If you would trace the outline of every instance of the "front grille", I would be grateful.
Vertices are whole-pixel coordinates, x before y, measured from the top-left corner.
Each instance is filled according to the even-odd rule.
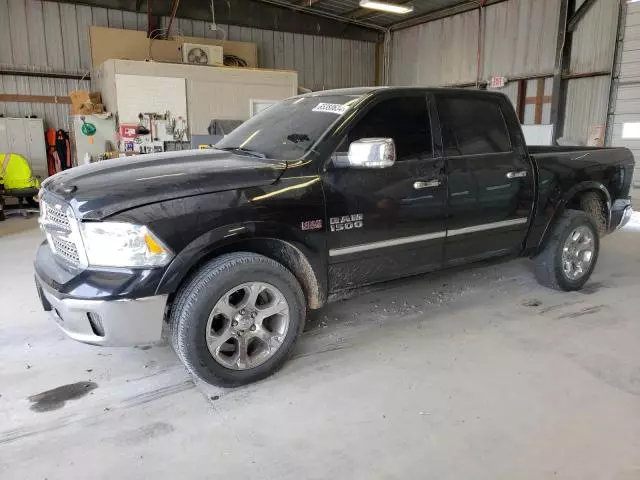
[[[82,264],[81,253],[80,247],[81,243],[77,223],[74,218],[70,207],[65,203],[53,200],[53,202],[47,198],[41,200],[41,215],[40,222],[49,242],[49,245],[53,253],[60,258],[73,265],[78,266]]]
[[[60,228],[66,231],[71,232],[71,227],[70,222],[67,213],[67,209],[58,203],[59,209],[52,205],[43,201],[42,203],[43,209],[43,221],[50,224],[55,227]]]
[[[53,245],[55,253],[66,260],[76,265],[80,264],[80,259],[76,245],[72,242],[64,239],[56,235],[52,235],[51,238]]]

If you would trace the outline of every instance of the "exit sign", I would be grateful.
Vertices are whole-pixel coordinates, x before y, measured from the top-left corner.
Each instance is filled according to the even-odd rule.
[[[491,77],[489,83],[489,87],[492,88],[503,88],[507,82],[507,78],[503,76],[497,76],[495,77]]]

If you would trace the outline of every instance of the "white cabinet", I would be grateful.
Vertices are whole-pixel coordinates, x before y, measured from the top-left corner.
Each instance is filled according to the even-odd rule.
[[[46,147],[45,141],[43,119],[17,118],[0,118],[0,153],[14,153],[22,155],[27,159],[31,167],[32,174],[43,179],[48,176]]]

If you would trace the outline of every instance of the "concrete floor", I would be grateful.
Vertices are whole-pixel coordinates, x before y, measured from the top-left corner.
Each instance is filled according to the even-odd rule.
[[[33,220],[13,219],[0,225],[1,316],[0,330],[0,479],[134,478],[357,479],[537,479],[545,478],[639,480],[640,476],[640,227],[606,237],[595,274],[582,293],[557,293],[536,285],[528,260],[482,266],[400,282],[333,305],[313,315],[295,356],[277,376],[245,388],[224,391],[196,383],[181,367],[166,344],[146,349],[106,349],[79,344],[65,338],[41,310],[32,283],[31,259],[40,236]],[[43,405],[28,398],[54,388],[79,382],[76,399]]]

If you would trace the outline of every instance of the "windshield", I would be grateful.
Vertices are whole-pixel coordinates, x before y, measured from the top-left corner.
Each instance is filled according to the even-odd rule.
[[[282,160],[295,160],[305,154],[338,117],[347,111],[349,107],[361,96],[358,95],[329,95],[325,96],[302,97],[285,100],[270,107],[245,122],[216,144],[216,148],[227,150],[235,150],[239,153]]]

